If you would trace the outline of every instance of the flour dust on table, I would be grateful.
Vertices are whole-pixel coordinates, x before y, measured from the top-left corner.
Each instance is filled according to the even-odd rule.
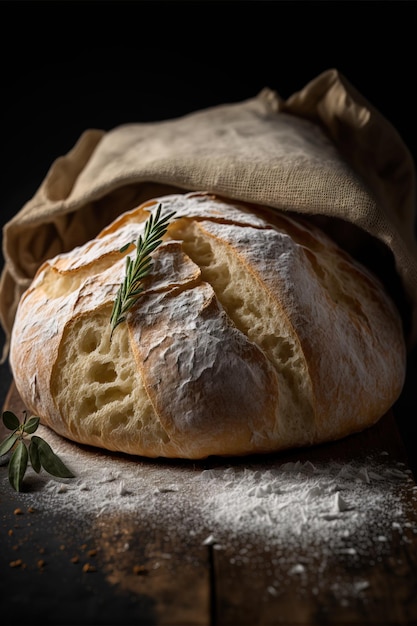
[[[279,593],[283,585],[296,583],[300,589],[314,570],[318,594],[322,575],[336,557],[345,560],[354,571],[347,595],[364,593],[370,583],[359,566],[364,562],[370,567],[389,554],[393,543],[409,542],[417,527],[408,509],[417,502],[417,488],[404,464],[393,461],[388,453],[381,452],[350,462],[337,460],[319,461],[286,461],[278,456],[261,458],[207,460],[203,463],[188,463],[163,460],[145,460],[78,446],[41,426],[43,436],[76,476],[72,479],[54,479],[44,473],[37,475],[30,469],[25,478],[25,489],[15,496],[23,507],[32,507],[46,514],[59,513],[74,523],[89,517],[99,528],[101,521],[116,516],[122,526],[124,517],[149,530],[158,529],[174,532],[183,540],[230,554],[230,564],[263,568],[268,563],[271,582],[266,592],[272,595]],[[8,489],[6,466],[2,471],[2,490]],[[405,489],[412,489],[412,500],[403,498]],[[333,580],[340,594],[342,581]]]

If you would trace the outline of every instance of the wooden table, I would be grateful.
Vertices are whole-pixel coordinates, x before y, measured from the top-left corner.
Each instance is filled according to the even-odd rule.
[[[220,626],[303,625],[417,625],[417,486],[408,467],[403,445],[392,413],[388,413],[373,428],[335,443],[278,455],[227,462],[233,470],[250,462],[251,467],[283,471],[292,463],[318,465],[338,461],[342,466],[378,454],[388,470],[405,478],[391,483],[403,505],[401,523],[397,523],[393,510],[392,534],[379,538],[381,549],[375,553],[376,541],[365,543],[352,559],[353,549],[324,554],[316,547],[312,557],[304,540],[299,546],[270,545],[259,536],[249,543],[247,538],[235,534],[232,542],[224,535],[218,544],[214,538],[193,532],[192,519],[187,533],[187,518],[180,525],[152,524],[138,511],[117,510],[98,516],[90,511],[82,518],[72,519],[70,512],[21,506],[28,494],[17,495],[6,483],[7,468],[0,466],[1,551],[0,603],[4,624],[109,624]],[[225,467],[225,460],[209,459],[200,463],[186,464],[166,462],[161,465],[138,460],[143,473],[175,469],[177,482],[183,489],[203,473]],[[13,384],[3,407],[18,413],[24,408]],[[299,571],[287,572],[290,557],[299,565]]]

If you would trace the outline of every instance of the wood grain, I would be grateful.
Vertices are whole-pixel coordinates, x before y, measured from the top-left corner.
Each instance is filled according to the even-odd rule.
[[[147,607],[136,620],[136,624],[155,624],[163,626],[258,626],[275,625],[292,626],[359,625],[403,626],[417,624],[417,487],[414,479],[398,486],[408,511],[407,523],[401,535],[392,539],[389,549],[382,557],[372,552],[373,546],[353,562],[345,555],[335,554],[328,558],[324,570],[320,554],[316,553],[314,567],[310,565],[301,585],[289,581],[280,585],[277,581],[286,581],[278,555],[292,548],[284,545],[272,548],[261,540],[251,545],[239,538],[221,546],[197,544],[180,535],[176,529],[150,528],[140,522],[140,515],[122,514],[90,522],[89,534],[101,548],[97,561],[105,581],[107,594],[118,596],[128,594],[130,601]],[[292,460],[308,460],[313,463],[329,459],[338,459],[342,462],[365,458],[371,450],[389,455],[393,463],[407,468],[406,453],[392,413],[388,413],[374,427],[335,443],[327,444],[305,451],[290,452],[271,459],[271,466]],[[19,413],[25,409],[13,384],[3,408]],[[366,580],[366,588],[358,593],[344,596],[334,590],[350,585],[359,578]],[[84,529],[76,529],[73,534],[78,543],[82,542]],[[205,467],[217,467],[214,459],[206,462]],[[299,561],[306,556],[300,547]]]

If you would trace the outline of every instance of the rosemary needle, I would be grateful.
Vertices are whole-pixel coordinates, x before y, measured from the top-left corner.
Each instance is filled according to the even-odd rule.
[[[134,260],[128,255],[126,259],[125,277],[118,290],[110,318],[111,332],[110,340],[116,327],[126,320],[126,314],[136,302],[143,291],[142,280],[150,274],[152,266],[151,254],[162,242],[162,238],[167,231],[170,220],[176,212],[174,211],[161,217],[161,212],[162,204],[159,204],[155,213],[150,215],[145,224],[144,234],[139,236],[136,243],[136,256]],[[129,247],[130,243],[121,248],[120,252],[124,252]]]

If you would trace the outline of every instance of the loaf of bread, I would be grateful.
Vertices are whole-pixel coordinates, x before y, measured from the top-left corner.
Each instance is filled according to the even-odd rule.
[[[270,452],[335,440],[372,425],[388,411],[401,392],[405,374],[406,354],[400,315],[381,282],[316,227],[298,217],[202,193],[178,194],[156,198],[120,216],[93,240],[43,263],[20,302],[11,338],[10,361],[16,386],[27,408],[57,433],[77,442],[134,455],[191,459]],[[126,254],[134,255],[134,245],[123,252],[124,244],[137,240],[149,216],[161,204],[163,214],[176,211],[162,243],[154,252],[151,273],[143,282],[144,291],[111,337],[110,317],[117,290],[125,275]]]

